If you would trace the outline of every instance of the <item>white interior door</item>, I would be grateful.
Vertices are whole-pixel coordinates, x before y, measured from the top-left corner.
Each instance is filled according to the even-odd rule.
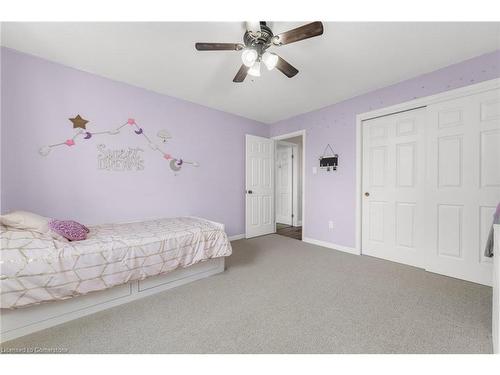
[[[426,270],[487,285],[492,284],[492,259],[483,256],[487,236],[492,223],[493,212],[500,201],[500,89],[486,92],[436,104],[428,107],[429,114],[428,135],[428,178],[426,194],[426,206],[428,230],[427,235],[427,246],[430,250]]]
[[[276,222],[289,225],[293,224],[292,219],[293,209],[292,211],[293,201],[293,146],[284,142],[278,141],[276,144],[276,157],[275,161],[276,181]]]
[[[250,238],[275,232],[274,209],[274,140],[266,138],[250,135],[246,135],[246,238]]]
[[[397,114],[383,117],[363,122],[362,229],[362,254],[369,255],[419,267],[423,267],[423,241],[425,234],[423,228],[425,220],[423,203],[425,179],[425,144],[424,139],[425,109],[417,109]]]

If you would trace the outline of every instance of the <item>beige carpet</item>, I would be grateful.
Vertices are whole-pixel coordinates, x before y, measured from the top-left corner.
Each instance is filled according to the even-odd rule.
[[[430,273],[411,267],[364,256],[360,257],[312,245],[277,235],[272,235],[233,242],[234,253],[227,261],[227,272],[71,322],[4,344],[5,347],[66,347],[70,353],[488,353],[492,352],[491,335],[491,288]]]

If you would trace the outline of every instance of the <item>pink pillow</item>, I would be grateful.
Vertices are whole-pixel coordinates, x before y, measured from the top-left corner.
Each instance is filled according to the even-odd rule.
[[[77,222],[70,220],[61,220],[51,219],[48,224],[49,228],[54,232],[66,238],[71,241],[85,240],[89,231],[87,227]]]

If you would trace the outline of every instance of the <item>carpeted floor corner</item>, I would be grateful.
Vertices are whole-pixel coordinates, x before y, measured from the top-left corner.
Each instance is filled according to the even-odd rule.
[[[276,235],[270,235],[253,239],[233,242],[234,254],[226,260],[227,269],[224,273],[21,338],[5,343],[3,347],[24,347],[67,348],[70,353],[491,353],[491,288],[423,271],[419,269],[366,256],[359,257]]]

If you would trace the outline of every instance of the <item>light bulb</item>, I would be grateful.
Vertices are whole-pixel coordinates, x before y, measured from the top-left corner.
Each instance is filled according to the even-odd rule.
[[[258,58],[258,54],[256,50],[252,49],[244,49],[241,56],[244,66],[251,67],[257,59]]]
[[[266,66],[268,70],[272,70],[276,65],[278,61],[278,57],[276,54],[269,52],[266,51],[262,56],[262,60]]]
[[[255,77],[260,77],[260,62],[258,61],[256,61],[248,71],[248,74]]]

